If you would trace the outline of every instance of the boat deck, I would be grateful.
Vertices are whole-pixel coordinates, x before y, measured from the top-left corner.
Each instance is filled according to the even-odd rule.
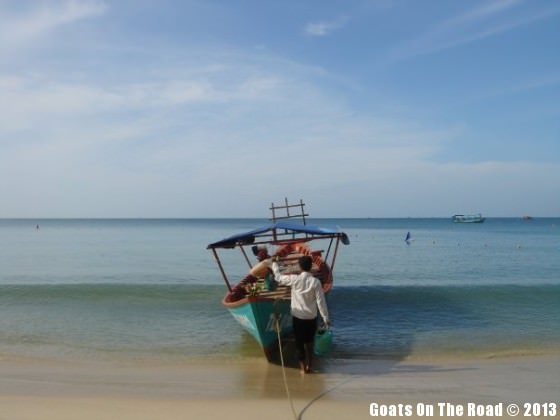
[[[261,290],[258,294],[259,298],[272,299],[277,300],[275,299],[290,300],[291,296],[291,287],[287,286],[278,285],[274,290],[266,290],[264,280],[258,280],[257,285],[261,286]]]

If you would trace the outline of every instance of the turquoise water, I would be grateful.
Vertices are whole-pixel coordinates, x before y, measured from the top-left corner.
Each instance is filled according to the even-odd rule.
[[[108,220],[0,220],[0,354],[96,360],[181,360],[201,358],[236,358],[261,357],[258,349],[220,304],[226,288],[210,253],[205,245],[232,234],[260,226],[265,220],[246,219]],[[388,358],[560,353],[560,219],[489,219],[482,225],[453,224],[449,219],[323,219],[313,223],[341,227],[350,237],[351,245],[341,247],[335,270],[335,287],[328,300],[334,323],[335,348],[331,358]],[[226,268],[238,279],[246,273],[237,251],[223,252]],[[409,230],[414,241],[408,246],[403,239]]]

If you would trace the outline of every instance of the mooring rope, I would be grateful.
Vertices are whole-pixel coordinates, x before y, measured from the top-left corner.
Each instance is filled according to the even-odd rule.
[[[299,417],[296,412],[290,392],[288,384],[285,366],[282,347],[279,316],[277,309],[278,303],[278,299],[275,303],[275,313],[274,313],[276,324],[277,338],[278,336],[279,353],[281,362],[283,378],[285,388],[286,392],[291,408],[293,415],[295,420],[299,420]]]

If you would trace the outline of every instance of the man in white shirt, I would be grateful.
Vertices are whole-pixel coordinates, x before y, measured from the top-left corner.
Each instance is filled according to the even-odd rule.
[[[312,265],[312,258],[309,256],[301,256],[298,261],[300,267],[302,271],[301,274],[281,275],[277,262],[273,262],[271,267],[277,282],[283,285],[291,286],[291,312],[293,319],[293,328],[300,367],[304,373],[311,373],[313,354],[313,344],[317,326],[317,316],[319,311],[326,325],[330,325],[329,316],[324,293],[322,287],[321,282],[310,273]]]

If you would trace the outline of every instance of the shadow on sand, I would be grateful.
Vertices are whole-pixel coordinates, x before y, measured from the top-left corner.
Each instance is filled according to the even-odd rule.
[[[464,305],[461,299],[454,299],[436,288],[343,288],[337,291],[337,299],[333,298],[329,304],[334,316],[334,351],[326,358],[315,357],[314,367],[321,373],[308,375],[300,374],[295,354],[294,340],[290,338],[284,339],[282,345],[282,355],[285,368],[283,372],[280,351],[274,352],[271,363],[266,364],[259,388],[261,397],[286,398],[283,374],[292,397],[309,401],[300,410],[297,418],[301,419],[316,402],[342,389],[355,388],[364,381],[368,382],[371,377],[390,378],[399,381],[416,374],[451,372],[469,369],[459,366],[453,367],[427,363],[409,362],[418,334],[437,332],[441,329],[463,328],[484,322],[469,306]]]

